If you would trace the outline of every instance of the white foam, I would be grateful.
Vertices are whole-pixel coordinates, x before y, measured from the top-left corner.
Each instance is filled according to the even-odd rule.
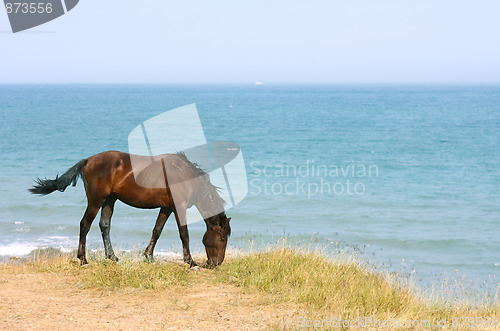
[[[154,252],[155,255],[168,258],[181,258],[182,256],[181,254],[169,251],[168,252],[158,251],[159,252]]]
[[[17,228],[13,231],[18,232],[26,233],[31,231],[30,228]]]
[[[21,244],[16,242],[17,243],[13,243],[6,245],[0,246],[0,256],[17,256],[26,255],[37,248],[38,247],[30,243]]]
[[[70,241],[70,238],[66,236],[48,236],[44,238],[42,238],[42,240],[49,241]]]
[[[73,251],[75,249],[68,247],[59,246],[59,248],[61,251],[61,252],[65,253],[69,253]]]
[[[155,251],[154,254],[156,256],[160,256],[166,258],[182,258],[182,254],[177,253],[169,251]],[[119,251],[128,253],[133,252],[137,252],[137,249],[120,249],[116,251]],[[97,250],[92,250],[93,252],[102,251],[104,251],[101,249],[95,249]]]

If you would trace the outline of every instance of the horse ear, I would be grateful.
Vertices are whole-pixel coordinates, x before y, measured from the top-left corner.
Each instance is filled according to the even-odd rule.
[[[227,219],[228,224],[231,219],[231,217]]]

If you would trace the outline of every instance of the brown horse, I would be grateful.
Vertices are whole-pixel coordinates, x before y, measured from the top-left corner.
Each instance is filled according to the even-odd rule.
[[[193,163],[182,153],[161,155],[154,157],[133,155],[116,151],[107,151],[82,160],[76,164],[61,176],[53,180],[47,179],[36,179],[37,184],[30,189],[30,193],[45,195],[57,190],[63,192],[71,183],[74,187],[79,177],[83,180],[87,198],[87,208],[81,221],[78,251],[77,255],[82,265],[87,264],[85,253],[86,236],[97,213],[101,209],[100,227],[104,245],[106,258],[118,261],[112,248],[109,235],[111,219],[116,199],[134,207],[148,209],[160,208],[150,242],[144,252],[146,259],[152,262],[154,247],[170,214],[174,213],[183,247],[184,261],[192,266],[196,265],[191,256],[189,248],[189,237],[186,219],[186,210],[194,205],[203,217],[207,227],[203,240],[209,265],[220,265],[224,260],[228,236],[231,231],[229,223],[230,219],[226,217],[223,207],[224,202],[218,193],[216,187],[212,185],[206,172]],[[132,157],[137,165],[137,160],[143,160],[146,165],[139,175],[134,175],[131,159]],[[175,204],[171,188],[175,184]],[[147,185],[148,183],[157,182],[158,185]]]

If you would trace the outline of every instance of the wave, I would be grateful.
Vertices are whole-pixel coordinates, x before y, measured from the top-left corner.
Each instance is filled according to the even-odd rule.
[[[20,257],[32,255],[36,251],[47,249],[52,249],[57,250],[63,253],[70,253],[75,251],[76,247],[71,248],[60,245],[42,245],[33,242],[27,243],[14,242],[9,244],[4,245],[0,245],[0,257]],[[173,251],[157,250],[154,254],[159,257],[170,259],[177,259],[182,258],[182,254]],[[126,254],[131,253],[141,253],[142,256],[142,250],[134,249],[118,249],[117,252],[121,252]],[[88,249],[89,252],[96,254],[98,254],[105,251],[102,249]],[[67,238],[61,237],[62,240]]]
[[[27,255],[34,250],[39,246],[33,243],[21,243],[15,242],[10,244],[4,245],[0,245],[0,256],[20,256]]]

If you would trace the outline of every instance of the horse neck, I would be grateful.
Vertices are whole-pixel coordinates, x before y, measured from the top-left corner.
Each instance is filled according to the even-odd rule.
[[[194,200],[196,201],[195,205],[198,210],[206,222],[208,219],[224,212],[224,201],[219,195],[217,191],[216,187],[211,184],[209,175],[205,173],[204,175],[196,177],[198,179],[191,182],[196,186],[192,188],[197,195]],[[198,174],[193,174],[194,177]]]
[[[206,220],[223,212],[224,212],[223,204],[219,206],[214,200],[213,200],[206,197],[203,199],[199,199],[199,201],[195,204],[197,209],[205,220]]]

